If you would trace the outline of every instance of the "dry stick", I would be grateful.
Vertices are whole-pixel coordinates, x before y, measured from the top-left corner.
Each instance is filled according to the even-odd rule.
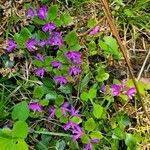
[[[149,120],[150,122],[150,118],[149,115],[146,110],[144,103],[144,102],[139,91],[139,90],[134,74],[132,70],[131,64],[127,57],[125,50],[125,49],[124,45],[123,45],[117,30],[113,19],[112,19],[109,7],[107,0],[101,0],[101,2],[103,5],[103,10],[108,21],[110,28],[112,31],[112,32],[116,39],[119,45],[120,49],[122,53],[128,68],[130,76],[131,76],[132,80],[137,92],[138,97],[140,101],[145,114]]]
[[[141,77],[143,71],[147,62],[150,55],[150,50],[149,50],[147,55],[145,59],[141,69],[138,76],[137,80],[139,80]]]

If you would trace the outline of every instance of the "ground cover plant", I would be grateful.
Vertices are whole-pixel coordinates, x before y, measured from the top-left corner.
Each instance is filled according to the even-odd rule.
[[[6,6],[1,6],[1,15],[4,19],[8,12],[7,24],[4,22],[1,27],[2,30],[1,35],[3,40],[0,55],[0,68],[0,142],[0,150],[7,150],[70,150],[134,150],[149,149],[149,121],[147,114],[149,115],[149,93],[150,85],[148,79],[146,82],[136,81],[138,90],[135,87],[133,79],[129,77],[124,56],[120,51],[121,47],[116,38],[112,34],[113,32],[107,23],[108,19],[102,4],[104,4],[97,1],[84,0],[78,1],[75,0],[71,1],[54,1],[40,0],[42,1],[20,2],[17,6],[17,14],[11,7],[11,11],[4,11]],[[117,26],[120,31],[119,35],[124,37],[124,42],[129,43],[128,48],[132,42],[138,41],[141,36],[148,41],[148,36],[147,32],[149,27],[148,20],[149,15],[145,9],[148,5],[149,0],[135,2],[132,6],[129,2],[116,0],[115,2],[109,1],[113,16],[117,18]],[[141,102],[137,95],[140,94],[142,98],[145,111],[141,106]],[[82,19],[85,15],[89,15],[91,9],[92,13],[91,18]],[[22,24],[20,28],[14,29],[18,24]],[[147,73],[149,64],[145,62]],[[126,42],[129,37],[133,40]],[[134,50],[131,54],[135,54],[135,45]],[[14,1],[10,4],[16,5]],[[145,19],[141,20],[144,14]],[[19,15],[19,9],[22,15]],[[136,35],[135,31],[139,31]],[[145,50],[148,46],[144,46]],[[136,66],[132,65],[133,69]],[[140,13],[145,12],[145,14]]]

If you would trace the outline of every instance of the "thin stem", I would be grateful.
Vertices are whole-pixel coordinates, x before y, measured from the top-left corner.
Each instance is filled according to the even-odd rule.
[[[134,85],[136,89],[138,98],[141,103],[143,109],[145,114],[149,120],[150,122],[150,118],[149,115],[146,110],[144,103],[144,102],[139,91],[139,90],[134,74],[132,70],[131,64],[126,54],[126,50],[124,45],[122,43],[121,39],[119,35],[115,24],[113,19],[112,19],[109,6],[107,0],[101,0],[101,2],[103,5],[103,10],[108,21],[110,28],[118,43],[121,51],[122,53],[128,68],[130,76],[132,79]]]
[[[58,136],[71,137],[72,137],[72,135],[61,133],[50,132],[42,131],[34,131],[34,133],[41,134],[49,135]]]

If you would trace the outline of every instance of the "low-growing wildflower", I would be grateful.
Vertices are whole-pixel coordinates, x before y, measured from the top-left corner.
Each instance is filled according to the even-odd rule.
[[[79,111],[80,110],[76,110],[73,106],[71,106],[70,113],[70,117],[80,116]]]
[[[43,40],[38,42],[38,46],[42,47],[46,45],[47,44],[46,40]]]
[[[33,18],[35,14],[34,9],[33,8],[29,8],[27,14],[28,17]]]
[[[92,28],[92,31],[90,31],[89,35],[93,35],[99,32],[100,30],[100,26],[96,26],[93,30]]]
[[[134,95],[135,97],[136,89],[134,88],[129,88],[127,92],[125,94],[129,97],[127,98],[132,99],[133,97]]]
[[[46,56],[38,53],[34,58],[37,60],[38,60],[42,62],[44,61],[44,57]]]
[[[43,5],[45,6],[40,7],[37,11],[37,16],[41,19],[46,19],[47,15],[48,8],[47,7],[47,6]]]
[[[56,27],[56,25],[55,24],[50,22],[51,23],[48,23],[42,26],[42,30],[45,32],[49,31],[47,32],[49,32],[53,31]]]
[[[50,64],[55,68],[56,68],[60,69],[62,65],[61,62],[57,61],[54,61]]]
[[[78,75],[81,71],[81,68],[78,66],[74,66],[72,67],[71,67],[68,73],[69,76],[74,76]]]
[[[55,76],[54,78],[55,82],[56,82],[62,85],[66,84],[68,82],[66,78],[62,76]]]
[[[113,93],[114,96],[118,96],[120,93],[120,88],[119,84],[113,84],[112,86],[111,84],[111,89]]]
[[[19,45],[12,40],[13,39],[8,39],[7,42],[8,46],[7,47],[7,52],[11,52]]]
[[[30,52],[37,50],[36,46],[35,46],[37,42],[36,41],[35,39],[29,39],[25,44],[25,45]]]
[[[75,141],[79,139],[83,133],[83,132],[80,126],[77,124],[70,121],[68,123],[64,125],[64,130],[68,130],[71,129],[73,136],[73,140]]]
[[[61,33],[54,31],[53,31],[50,36],[51,36],[48,41],[48,43],[54,46],[59,46],[63,44],[63,41]]]
[[[52,107],[49,107],[49,117],[50,119],[54,119],[55,118],[55,114],[56,110],[54,106],[50,106]]]
[[[64,102],[61,106],[62,107],[60,107],[63,115],[66,116],[68,114],[66,113],[70,111],[68,107],[69,107],[69,103],[68,102]]]
[[[76,51],[71,51],[65,54],[65,55],[67,58],[75,63],[80,64],[81,62],[81,53]]]
[[[92,150],[92,144],[95,143],[99,143],[99,140],[97,139],[93,139],[92,141],[91,139],[89,143],[85,145],[84,150]]]
[[[43,110],[41,105],[37,102],[33,102],[29,103],[29,109],[30,109],[35,112],[35,111],[42,112]]]
[[[35,74],[40,77],[43,78],[45,72],[45,68],[41,67],[43,68],[39,68],[35,70]]]

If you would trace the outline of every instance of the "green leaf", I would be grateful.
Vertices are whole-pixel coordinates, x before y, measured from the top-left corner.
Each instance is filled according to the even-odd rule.
[[[126,134],[125,144],[128,146],[129,150],[136,150],[137,148],[137,144],[136,140],[132,134]]]
[[[31,34],[31,32],[25,27],[21,29],[20,34],[23,38],[24,41],[26,41],[30,38]]]
[[[56,110],[56,114],[57,118],[60,118],[62,116],[62,112],[60,108],[57,108]]]
[[[87,73],[83,79],[81,81],[80,87],[80,91],[81,91],[86,88],[91,78],[91,73]]]
[[[99,131],[92,131],[92,133],[90,135],[91,138],[94,139],[99,139],[99,140],[103,138],[102,133]]]
[[[38,67],[43,67],[43,62],[42,62],[38,60],[32,60],[33,64],[37,66]]]
[[[89,19],[87,27],[92,28],[97,22],[95,18],[94,18],[90,20]]]
[[[96,98],[97,90],[92,88],[89,90],[88,96],[91,101],[93,99]]]
[[[27,119],[29,115],[29,110],[27,102],[23,101],[19,103],[15,105],[15,106],[12,112],[12,119],[15,120],[17,119],[21,121],[25,121]]]
[[[43,106],[48,106],[49,102],[49,100],[48,99],[44,99],[40,101],[40,104]]]
[[[50,93],[46,94],[45,98],[49,100],[50,99],[51,100],[55,100],[57,96],[57,95],[56,91],[50,91]]]
[[[122,140],[125,139],[125,134],[124,130],[118,127],[114,129],[112,137],[114,139]]]
[[[64,140],[60,140],[62,141],[57,141],[56,145],[56,149],[59,150],[64,150],[66,146],[66,144]]]
[[[63,104],[64,102],[64,96],[60,95],[59,94],[56,98],[55,103],[59,106]]]
[[[58,28],[59,27],[63,25],[63,24],[62,20],[59,18],[55,18],[54,22]]]
[[[84,101],[88,101],[89,96],[87,92],[83,92],[80,96],[80,98]]]
[[[72,31],[68,33],[65,38],[66,43],[71,47],[72,46],[76,45],[78,42],[77,33],[74,31]]]
[[[15,122],[15,123],[13,127],[12,134],[13,137],[22,138],[23,139],[27,137],[28,131],[28,126],[26,122],[22,121],[19,121]]]
[[[85,130],[89,131],[93,131],[96,127],[96,124],[93,118],[89,118],[85,123],[84,128],[85,126]]]
[[[94,107],[93,114],[97,119],[99,119],[103,117],[104,109],[101,105],[97,104],[94,104],[93,107]]]
[[[44,60],[44,63],[46,66],[50,66],[53,59],[52,56],[46,56]]]
[[[33,92],[34,97],[39,98],[37,99],[41,99],[43,97],[44,93],[44,88],[42,86],[39,86],[35,87],[35,88]]]
[[[24,40],[23,36],[17,33],[16,34],[15,32],[14,37],[15,42],[16,42],[21,45],[22,45],[27,41],[25,40]]]
[[[46,23],[46,21],[44,20],[39,19],[37,16],[33,18],[34,23],[41,25],[47,24]]]
[[[81,123],[82,121],[81,117],[77,116],[76,116],[72,118],[71,117],[71,122],[73,122],[77,124]]]
[[[58,88],[61,92],[65,94],[69,94],[72,93],[73,89],[72,90],[72,85],[70,84],[66,84],[68,85],[61,86]]]
[[[90,138],[85,134],[84,133],[81,137],[81,140],[83,144],[86,144],[90,142]]]
[[[45,40],[49,38],[49,33],[43,32],[39,30],[38,31],[38,35],[40,40]]]
[[[48,21],[53,21],[57,16],[58,10],[58,6],[56,5],[51,5],[53,6],[49,7],[47,17],[48,17]]]
[[[65,26],[66,25],[67,25],[72,22],[72,18],[69,13],[64,13],[60,18]]]

